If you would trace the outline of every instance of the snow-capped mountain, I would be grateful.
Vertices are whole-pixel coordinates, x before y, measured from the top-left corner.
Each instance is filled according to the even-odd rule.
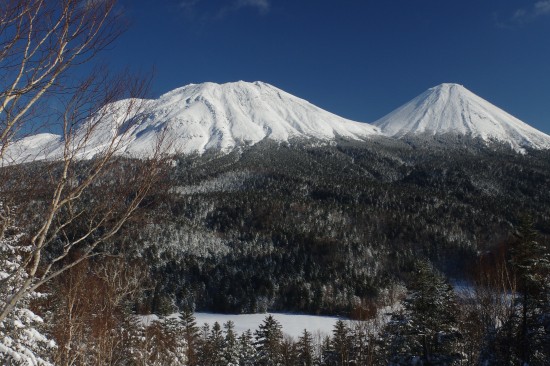
[[[535,129],[457,84],[442,84],[427,91],[374,123],[374,125],[352,121],[333,114],[271,85],[261,82],[239,82],[220,84],[211,83],[191,84],[167,93],[154,100],[123,100],[106,106],[75,133],[68,145],[61,136],[45,133],[27,137],[11,145],[3,155],[2,164],[11,164],[45,159],[52,160],[60,158],[67,147],[77,152],[78,158],[90,158],[109,147],[112,142],[116,142],[118,154],[134,157],[149,157],[161,140],[166,153],[203,153],[210,150],[227,152],[239,146],[252,145],[264,139],[287,142],[297,139],[314,139],[329,141],[341,138],[352,140],[367,140],[379,136],[401,138],[406,136],[461,135],[509,144],[516,151],[522,151],[526,148],[550,149],[550,136]]]
[[[121,138],[120,153],[131,156],[147,156],[156,147],[160,133],[169,153],[202,153],[210,149],[228,151],[238,146],[254,144],[264,139],[286,142],[296,138],[332,140],[338,137],[361,140],[380,134],[379,129],[369,124],[348,120],[331,113],[271,85],[261,82],[251,83],[241,81],[233,83],[217,84],[213,83],[191,84],[164,94],[155,100],[131,101],[140,107],[141,112],[132,117],[136,123],[126,130]],[[109,141],[124,129],[128,100],[112,104],[112,114],[89,134],[85,126],[77,134],[76,143],[85,136],[88,140],[82,156],[89,157],[102,150]],[[50,134],[40,134],[24,139],[13,146],[9,152],[9,157],[15,162],[43,159],[54,159],[62,152],[63,142],[61,138]]]
[[[455,134],[456,135],[464,135],[489,141],[496,141],[508,144],[514,149],[520,151],[527,147],[537,149],[550,149],[550,137],[516,118],[458,84],[446,83],[432,88],[375,122],[374,125],[380,127],[383,133],[389,136],[400,138],[406,136]]]

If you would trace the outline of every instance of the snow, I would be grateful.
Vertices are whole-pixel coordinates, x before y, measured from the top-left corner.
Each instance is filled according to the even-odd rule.
[[[17,364],[33,366],[47,366],[51,364],[40,357],[49,354],[52,348],[56,347],[55,343],[39,332],[38,328],[43,321],[41,317],[32,312],[29,308],[29,302],[40,297],[39,293],[32,291],[23,296],[9,313],[6,319],[0,322],[0,360],[5,361],[1,364]],[[0,307],[4,307],[7,302],[27,279],[28,275],[24,270],[20,270],[24,264],[24,259],[32,248],[21,244],[20,240],[25,235],[18,233],[17,227],[7,226],[6,231],[16,231],[16,234],[0,236],[0,284]],[[0,214],[8,216],[14,215],[0,200]],[[11,217],[5,221],[11,223]]]
[[[283,313],[247,314],[237,314],[239,315],[196,312],[194,314],[197,326],[201,327],[204,323],[208,323],[211,327],[216,321],[221,325],[230,320],[234,322],[235,326],[235,331],[240,334],[248,330],[255,331],[268,315],[272,315],[282,326],[283,332],[296,339],[302,335],[304,329],[313,334],[331,335],[334,325],[339,318],[328,316],[321,316]],[[152,321],[157,319],[156,315],[143,316],[143,323],[146,325]],[[168,316],[171,317],[179,317],[178,313]]]
[[[369,124],[352,121],[333,114],[271,85],[261,82],[252,83],[240,81],[226,84],[207,83],[187,85],[167,93],[154,100],[123,100],[104,107],[100,112],[101,122],[93,124],[100,117],[90,119],[77,133],[72,146],[81,146],[78,156],[82,158],[90,158],[108,147],[107,143],[115,139],[120,144],[119,153],[134,157],[150,156],[160,140],[166,153],[203,153],[211,149],[226,152],[243,145],[252,145],[264,139],[286,142],[296,139],[309,139],[332,140],[338,137],[356,140],[364,140],[380,134],[379,129]],[[16,143],[7,153],[12,164],[36,159],[54,159],[61,156],[63,149],[63,140],[58,136],[32,136]]]
[[[451,134],[466,135],[488,141],[497,141],[506,143],[521,153],[525,148],[550,149],[550,136],[535,129],[459,85],[447,83],[434,87],[377,121],[373,125],[349,120],[333,114],[267,83],[240,81],[222,84],[211,83],[191,84],[171,91],[154,100],[131,99],[119,101],[105,106],[77,131],[68,145],[76,158],[88,159],[115,146],[118,154],[139,158],[151,156],[159,144],[165,154],[202,154],[210,150],[226,153],[242,146],[255,144],[265,139],[281,142],[298,143],[304,139],[329,142],[341,137],[351,140],[366,140],[383,135],[399,138],[410,135],[430,135]],[[65,145],[63,137],[51,134],[38,134],[23,139],[9,146],[2,159],[3,165],[39,160],[53,160],[63,157]]]
[[[41,133],[35,135],[29,136],[10,146],[5,153],[7,157],[6,160],[10,162],[14,160],[18,163],[30,162],[37,160],[46,160],[52,157],[57,157],[59,148],[61,144],[61,137],[57,135],[49,133]]]
[[[375,318],[370,320],[363,321],[359,321],[333,316],[324,316],[300,314],[282,313],[233,314],[225,314],[201,312],[194,313],[196,324],[199,328],[206,323],[211,327],[216,322],[223,326],[223,324],[230,320],[234,323],[236,333],[240,334],[248,330],[255,331],[268,315],[272,315],[282,326],[283,333],[297,339],[303,334],[303,330],[306,329],[312,334],[320,339],[327,335],[331,336],[336,322],[341,319],[345,321],[351,329],[360,322],[363,329],[368,329],[373,334],[377,334],[390,319],[392,314],[401,310],[402,306],[401,301],[393,304],[380,307]],[[159,317],[154,314],[140,317],[142,324],[148,325]],[[175,313],[168,316],[168,318],[178,318],[180,313]]]
[[[399,138],[409,135],[419,135],[426,134],[430,135],[451,134],[465,135],[489,141],[498,141],[508,144],[517,151],[521,151],[526,147],[537,149],[550,149],[550,136],[537,130],[473,93],[461,85],[449,83],[445,83],[432,88],[375,122],[374,125],[378,126],[385,135]]]

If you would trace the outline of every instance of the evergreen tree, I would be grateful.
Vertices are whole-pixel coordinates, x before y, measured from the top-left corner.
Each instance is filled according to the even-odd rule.
[[[269,314],[259,326],[255,333],[255,345],[258,355],[258,365],[274,366],[282,364],[281,349],[283,338],[282,327],[278,321],[271,315]]]
[[[517,278],[517,290],[518,294],[514,299],[514,310],[509,321],[499,331],[497,351],[497,360],[501,363],[535,365],[544,365],[550,358],[550,248],[541,241],[537,232],[534,228],[534,223],[531,217],[523,217],[516,233],[516,239],[512,245],[510,263]]]
[[[132,316],[125,319],[123,326],[123,337],[125,341],[126,350],[123,356],[129,365],[139,366],[148,362],[148,351],[149,345],[146,338],[145,326],[141,320],[136,316]]]
[[[212,327],[210,334],[208,338],[208,342],[210,351],[210,366],[228,366],[224,359],[225,341],[221,327],[219,323],[215,322]]]
[[[365,324],[362,322],[357,322],[350,330],[350,353],[349,357],[350,363],[353,363],[355,365],[364,365],[368,364],[369,350],[369,344],[368,333]]]
[[[311,333],[310,334],[305,328],[302,334],[299,338],[297,345],[297,357],[299,366],[313,366],[314,357],[313,340]]]
[[[197,342],[197,348],[196,353],[197,357],[197,361],[196,365],[201,366],[210,366],[212,362],[212,345],[210,342],[210,333],[211,333],[209,324],[205,323],[200,329],[199,336]]]
[[[333,357],[336,365],[347,365],[349,361],[349,354],[351,346],[351,342],[350,331],[348,327],[343,320],[340,319],[334,324],[333,335],[331,342],[331,348],[333,352]]]
[[[297,365],[298,360],[297,355],[297,350],[296,345],[291,336],[285,335],[281,343],[281,364],[284,366],[293,366]]]
[[[161,317],[142,329],[144,331],[140,335],[135,344],[129,344],[132,350],[135,354],[130,357],[133,363],[137,365],[158,366],[177,366],[186,364],[185,345],[181,336],[181,332],[178,321],[174,319],[166,318]],[[91,362],[83,364],[97,364],[92,360],[85,360]]]
[[[420,261],[416,264],[414,276],[407,297],[404,301],[404,309],[400,312],[393,314],[391,320],[385,328],[381,339],[386,345],[386,362],[401,365],[428,364],[433,365],[459,365],[462,357],[460,353],[462,336],[459,331],[457,318],[458,310],[453,289],[446,281],[428,262]]]
[[[199,334],[199,328],[197,327],[195,318],[192,312],[188,310],[183,310],[179,315],[179,319],[181,324],[181,328],[182,334],[186,347],[186,354],[187,364],[190,366],[195,366],[197,363],[197,353]]]
[[[234,328],[235,326],[233,322],[229,320],[224,324],[225,336],[225,340],[223,353],[224,365],[231,366],[239,366],[239,346],[236,334],[235,335]]]
[[[239,366],[255,366],[257,357],[257,352],[255,347],[253,343],[253,336],[251,330],[246,330],[248,331],[243,332],[238,339],[239,362]]]
[[[188,365],[187,356],[188,345],[185,338],[182,333],[182,325],[178,318],[166,318],[164,322],[164,331],[166,334],[167,343],[165,348],[163,351],[169,355],[165,358],[171,362],[165,362],[165,365]]]
[[[39,293],[33,291],[20,300],[5,320],[0,322],[0,364],[8,366],[15,365],[33,365],[50,366],[49,355],[56,344],[47,338],[41,331],[43,320],[29,308],[31,300],[41,297]],[[21,244],[24,235],[17,233],[17,229],[11,226],[11,213],[5,211],[1,201],[0,204],[0,307],[9,300],[13,293],[21,284],[29,279],[24,267],[25,258],[32,248]]]
[[[325,336],[323,340],[321,346],[321,353],[319,363],[322,365],[334,365],[335,363],[335,357],[333,357],[334,352],[333,352],[332,348],[331,339],[329,336]]]

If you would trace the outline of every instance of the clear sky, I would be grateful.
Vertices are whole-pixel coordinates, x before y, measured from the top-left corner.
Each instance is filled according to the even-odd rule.
[[[144,72],[155,70],[152,88],[153,97],[183,85],[208,81],[220,83],[239,80],[267,82],[343,117],[365,122],[372,122],[429,88],[444,82],[459,83],[489,101],[544,132],[550,133],[550,0],[156,0],[120,0],[126,17],[130,22],[129,30],[102,56],[116,68],[127,66],[134,70]]]

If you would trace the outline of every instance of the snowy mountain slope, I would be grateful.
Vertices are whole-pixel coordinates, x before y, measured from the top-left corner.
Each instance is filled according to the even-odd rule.
[[[383,134],[390,137],[456,134],[506,143],[519,152],[525,148],[550,149],[550,136],[540,132],[457,84],[442,84],[429,90],[377,121],[373,125],[348,120],[333,114],[268,84],[260,82],[251,83],[240,81],[235,83],[217,84],[213,83],[191,84],[167,93],[154,100],[124,100],[105,106],[101,112],[101,122],[91,130],[85,124],[75,135],[70,144],[78,153],[78,158],[90,158],[108,148],[113,141],[117,144],[119,153],[133,157],[145,157],[150,155],[161,140],[166,153],[203,153],[209,150],[227,152],[242,145],[252,145],[264,139],[286,142],[296,139],[317,139],[329,141],[339,137],[351,140],[366,140]],[[25,138],[10,146],[3,156],[3,165],[46,159],[51,160],[61,158],[66,144],[60,136],[44,133]]]
[[[19,163],[45,159],[50,156],[59,156],[59,152],[62,145],[62,138],[58,135],[47,133],[40,133],[38,134],[29,136],[9,146],[4,155],[3,163],[7,163],[9,164],[13,162]]]
[[[121,116],[125,115],[124,101],[115,103],[111,118],[107,118],[91,133],[82,157],[90,157],[104,148],[106,143],[119,134],[121,146],[120,152],[133,157],[147,156],[152,152],[161,134],[168,153],[202,153],[211,149],[228,151],[238,146],[254,144],[264,139],[286,142],[295,138],[314,138],[324,140],[331,140],[339,137],[357,140],[361,140],[381,134],[377,128],[368,124],[348,120],[326,111],[271,85],[261,82],[240,82],[222,84],[208,83],[187,85],[162,95],[159,99],[143,101],[142,112],[135,117],[138,122],[121,135],[125,120]],[[20,142],[10,150],[10,158],[16,162],[27,161],[34,156],[37,159],[54,158],[62,152],[62,139],[50,136],[39,138],[33,136]],[[76,136],[87,136],[85,129]],[[39,139],[39,145],[28,141]]]
[[[528,125],[485,100],[458,84],[445,83],[430,89],[382,118],[373,123],[386,135],[399,138],[409,135],[419,135],[426,134],[431,135],[452,134],[465,135],[489,141],[496,141],[508,144],[515,150],[521,151],[526,147],[537,149],[550,149],[550,137]]]

